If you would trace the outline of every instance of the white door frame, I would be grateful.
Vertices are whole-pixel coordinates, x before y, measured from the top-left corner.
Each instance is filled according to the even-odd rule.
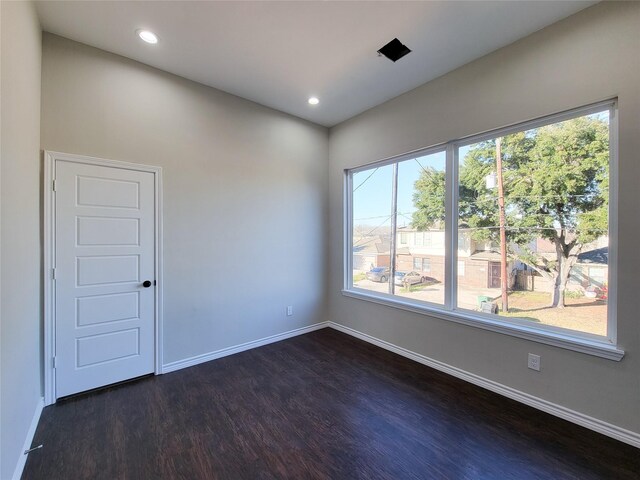
[[[159,167],[50,151],[44,151],[44,175],[43,192],[44,212],[43,216],[44,228],[43,282],[44,286],[44,354],[43,358],[44,382],[44,393],[45,405],[50,405],[56,402],[56,374],[54,365],[56,321],[55,314],[55,283],[53,279],[53,269],[56,265],[55,252],[55,202],[54,187],[55,161],[60,160],[70,162],[145,172],[154,173],[155,199],[155,209],[154,213],[155,227],[155,253],[154,263],[156,275],[154,334],[155,338],[154,371],[156,375],[161,374],[163,361],[162,349],[163,287],[162,204],[162,168]]]

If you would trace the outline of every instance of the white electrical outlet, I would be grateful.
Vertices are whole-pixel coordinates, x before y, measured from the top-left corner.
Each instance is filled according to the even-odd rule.
[[[536,371],[540,371],[541,367],[541,359],[539,355],[534,355],[536,354],[529,353],[528,356],[528,368]]]
[[[293,315],[293,306],[287,306],[286,312],[288,317]]]

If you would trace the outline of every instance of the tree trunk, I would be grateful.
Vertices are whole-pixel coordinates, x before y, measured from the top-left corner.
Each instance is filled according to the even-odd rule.
[[[564,308],[564,292],[561,292],[560,285],[560,275],[556,273],[553,277],[553,287],[551,293],[551,300],[550,307]]]
[[[583,246],[573,242],[568,245],[561,242],[556,242],[557,264],[557,272],[554,279],[554,286],[551,297],[551,307],[560,308],[565,308],[565,296],[566,286],[568,282],[572,268],[577,261],[577,258]]]

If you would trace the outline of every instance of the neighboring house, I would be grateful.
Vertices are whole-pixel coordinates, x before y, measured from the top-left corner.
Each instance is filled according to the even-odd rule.
[[[416,271],[442,282],[444,278],[445,235],[443,230],[418,231],[407,227],[400,227],[397,233],[397,253],[396,268],[400,271]],[[470,231],[460,230],[458,242],[458,256],[457,271],[460,287],[495,288],[500,288],[501,278],[501,261],[498,247],[488,242],[478,242],[470,237]],[[509,284],[512,285],[515,279],[515,261],[509,260],[507,267],[509,274]]]
[[[398,228],[396,243],[398,253],[396,261],[396,270],[405,272],[416,271],[424,275],[440,281],[444,281],[444,271],[445,239],[444,232],[440,230],[436,230],[420,232],[404,227],[406,228]]]
[[[578,256],[578,260],[572,269],[569,281],[569,287],[574,287],[578,286],[585,290],[588,286],[603,287],[608,283],[608,247],[602,247],[583,252]]]
[[[390,262],[389,245],[389,241],[388,236],[380,235],[374,235],[370,236],[354,236],[353,241],[353,271],[365,272],[374,267],[383,266],[389,266]]]
[[[588,244],[584,245],[582,253],[578,254],[578,259],[572,268],[566,290],[577,291],[583,291],[590,286],[601,287],[607,284],[608,280],[608,236],[603,236]],[[552,288],[551,281],[545,278],[525,264],[519,264],[517,275],[517,285],[519,289],[541,291],[547,292]],[[540,238],[530,244],[531,251],[552,261],[556,261],[556,252],[554,244],[548,240]]]

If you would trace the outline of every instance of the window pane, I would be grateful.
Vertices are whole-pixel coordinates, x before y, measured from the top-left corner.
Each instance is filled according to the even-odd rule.
[[[425,272],[431,272],[430,258],[423,258],[422,261],[422,271]]]
[[[432,237],[430,232],[424,232],[423,235],[424,241],[424,245],[427,246],[431,246],[432,244]]]
[[[459,191],[457,306],[468,310],[496,311],[482,302],[494,303],[500,309],[497,315],[601,335],[607,334],[609,142],[609,110],[497,138],[459,148]],[[501,194],[505,201],[501,209]],[[503,289],[508,290],[503,299]]]
[[[396,269],[399,275],[396,279],[395,295],[404,297],[444,305],[444,288],[445,234],[444,229],[445,207],[445,171],[446,157],[443,151],[404,161],[398,164],[397,219],[398,242],[396,252]]]
[[[390,165],[353,173],[352,178],[353,229],[352,236],[352,261],[353,269],[352,276],[353,282],[352,286],[369,290],[388,293],[390,282],[390,249],[392,206],[392,191],[393,167]]]

